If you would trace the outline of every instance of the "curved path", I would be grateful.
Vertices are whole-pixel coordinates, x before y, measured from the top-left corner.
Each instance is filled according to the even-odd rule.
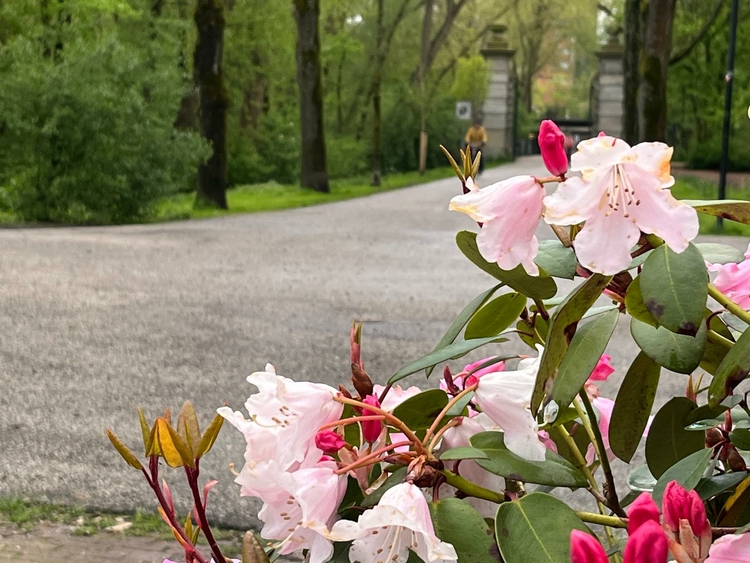
[[[302,209],[168,224],[99,228],[0,229],[0,495],[22,495],[107,509],[154,508],[144,480],[117,456],[103,433],[110,426],[127,443],[137,447],[141,439],[135,409],[139,404],[151,419],[170,406],[175,412],[186,398],[193,400],[204,424],[222,402],[238,410],[253,389],[243,378],[271,361],[282,375],[337,384],[348,380],[348,332],[352,318],[365,320],[363,356],[370,374],[382,383],[400,366],[430,351],[463,305],[489,286],[491,279],[468,263],[453,244],[456,231],[475,228],[465,215],[447,212],[448,201],[458,188],[455,178],[360,199]],[[211,515],[227,523],[246,526],[252,521],[253,506],[245,498],[241,504],[227,466],[232,460],[241,468],[243,439],[233,428],[225,427],[202,472],[222,481],[212,494]],[[486,171],[480,185],[521,173],[545,174],[538,156]],[[636,353],[623,324],[611,344],[615,365],[622,373]],[[186,501],[179,472],[164,471],[177,496]],[[684,377],[675,375],[668,387],[676,393],[684,387]],[[540,227],[539,236],[549,237],[546,227]],[[744,240],[732,241],[743,250]]]

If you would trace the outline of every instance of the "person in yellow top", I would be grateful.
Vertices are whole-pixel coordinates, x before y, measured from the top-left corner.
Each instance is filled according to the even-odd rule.
[[[486,130],[478,119],[475,119],[472,126],[467,131],[465,137],[465,141],[471,148],[472,161],[476,156],[477,152],[479,152],[488,139]],[[484,161],[483,157],[480,161],[479,173],[484,169]]]

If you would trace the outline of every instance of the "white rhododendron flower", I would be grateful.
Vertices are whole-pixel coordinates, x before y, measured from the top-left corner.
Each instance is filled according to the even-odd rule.
[[[248,466],[274,459],[281,471],[295,470],[301,467],[316,465],[323,452],[315,445],[315,436],[321,426],[339,419],[343,411],[343,405],[333,400],[339,391],[327,385],[308,382],[296,382],[288,378],[276,375],[274,367],[268,363],[265,371],[252,373],[246,380],[257,387],[259,392],[246,399],[245,407],[249,414],[249,419],[227,407],[219,408],[217,412],[244,434],[247,444],[245,459]]]
[[[349,552],[349,561],[365,563],[406,563],[409,556],[409,550],[413,551],[426,563],[445,563],[457,560],[457,554],[453,546],[436,537],[425,497],[419,488],[408,482],[397,485],[385,492],[378,504],[361,515],[357,522],[340,520],[333,526],[330,536],[334,541],[347,541],[354,540]]]
[[[284,555],[303,549],[310,549],[310,563],[323,563],[329,559],[333,552],[332,542],[327,537],[329,529],[336,517],[337,510],[345,494],[347,482],[346,475],[336,475],[337,464],[332,461],[322,461],[317,466],[300,469],[292,473],[281,471],[277,463],[270,461],[259,464],[254,467],[245,466],[235,481],[242,486],[241,495],[257,497],[264,503],[257,517],[265,523],[260,533],[264,539],[281,541],[280,553]]]
[[[624,140],[608,136],[601,136],[578,143],[578,150],[572,157],[571,170],[581,172],[581,177],[571,177],[561,184],[554,193],[544,199],[546,223],[557,225],[574,225],[585,222],[583,229],[575,238],[574,246],[579,262],[591,271],[611,275],[626,269],[631,262],[631,249],[639,241],[641,231],[661,237],[672,250],[679,253],[686,249],[689,242],[697,236],[699,225],[696,210],[673,197],[669,189],[675,182],[670,173],[670,160],[674,149],[662,143],[641,143],[631,148]]]
[[[477,188],[472,179],[468,178],[465,183],[470,192],[456,196],[450,202],[449,209],[466,213],[474,220],[482,224],[477,240],[478,251],[489,262],[496,262],[501,269],[511,270],[521,264],[530,275],[538,275],[539,270],[534,261],[538,250],[538,240],[535,234],[542,213],[545,190],[533,176],[516,176],[481,189]]]
[[[539,357],[520,360],[517,371],[501,371],[486,374],[479,378],[475,392],[476,402],[485,414],[504,431],[504,442],[509,450],[519,456],[532,461],[544,461],[546,449],[538,435],[538,423],[529,410],[531,397],[539,368],[543,348],[538,345]]]

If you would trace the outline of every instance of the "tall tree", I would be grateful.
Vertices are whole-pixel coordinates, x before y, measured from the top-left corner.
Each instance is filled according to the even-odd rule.
[[[198,32],[194,55],[194,80],[199,93],[200,129],[203,137],[212,144],[212,156],[199,167],[198,176],[197,203],[202,204],[214,205],[222,209],[227,209],[226,191],[227,187],[227,121],[228,93],[225,83],[222,61],[223,55],[223,37],[225,25],[223,0],[197,0],[194,17]]]
[[[639,139],[638,93],[640,82],[640,70],[639,65],[642,42],[642,0],[625,0],[624,21],[624,47],[623,70],[624,74],[623,123],[623,138],[632,145],[637,143]]]
[[[301,150],[301,186],[321,192],[329,192],[323,112],[323,99],[320,54],[319,23],[320,8],[318,0],[293,0],[293,11],[297,29],[296,55],[297,65],[297,78],[300,100]]]

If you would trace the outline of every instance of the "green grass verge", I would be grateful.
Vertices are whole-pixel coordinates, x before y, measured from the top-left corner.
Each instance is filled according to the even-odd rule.
[[[694,199],[713,200],[717,199],[718,188],[716,184],[709,181],[688,177],[683,177],[676,180],[675,184],[671,189],[673,195],[678,199]],[[718,228],[716,217],[699,213],[700,229],[701,234],[737,235],[742,236],[750,236],[750,225],[746,225],[732,221],[724,220],[722,229]],[[746,189],[727,186],[727,199],[750,200],[750,190]]]
[[[214,217],[242,213],[251,213],[309,206],[345,200],[370,195],[450,177],[455,174],[449,166],[428,170],[423,176],[416,172],[407,172],[383,176],[381,187],[371,187],[369,176],[330,181],[331,193],[325,194],[301,188],[297,185],[284,185],[270,182],[262,184],[235,187],[227,192],[229,210],[204,209],[194,209],[195,194],[179,194],[165,199],[158,207],[155,221],[162,221]]]

